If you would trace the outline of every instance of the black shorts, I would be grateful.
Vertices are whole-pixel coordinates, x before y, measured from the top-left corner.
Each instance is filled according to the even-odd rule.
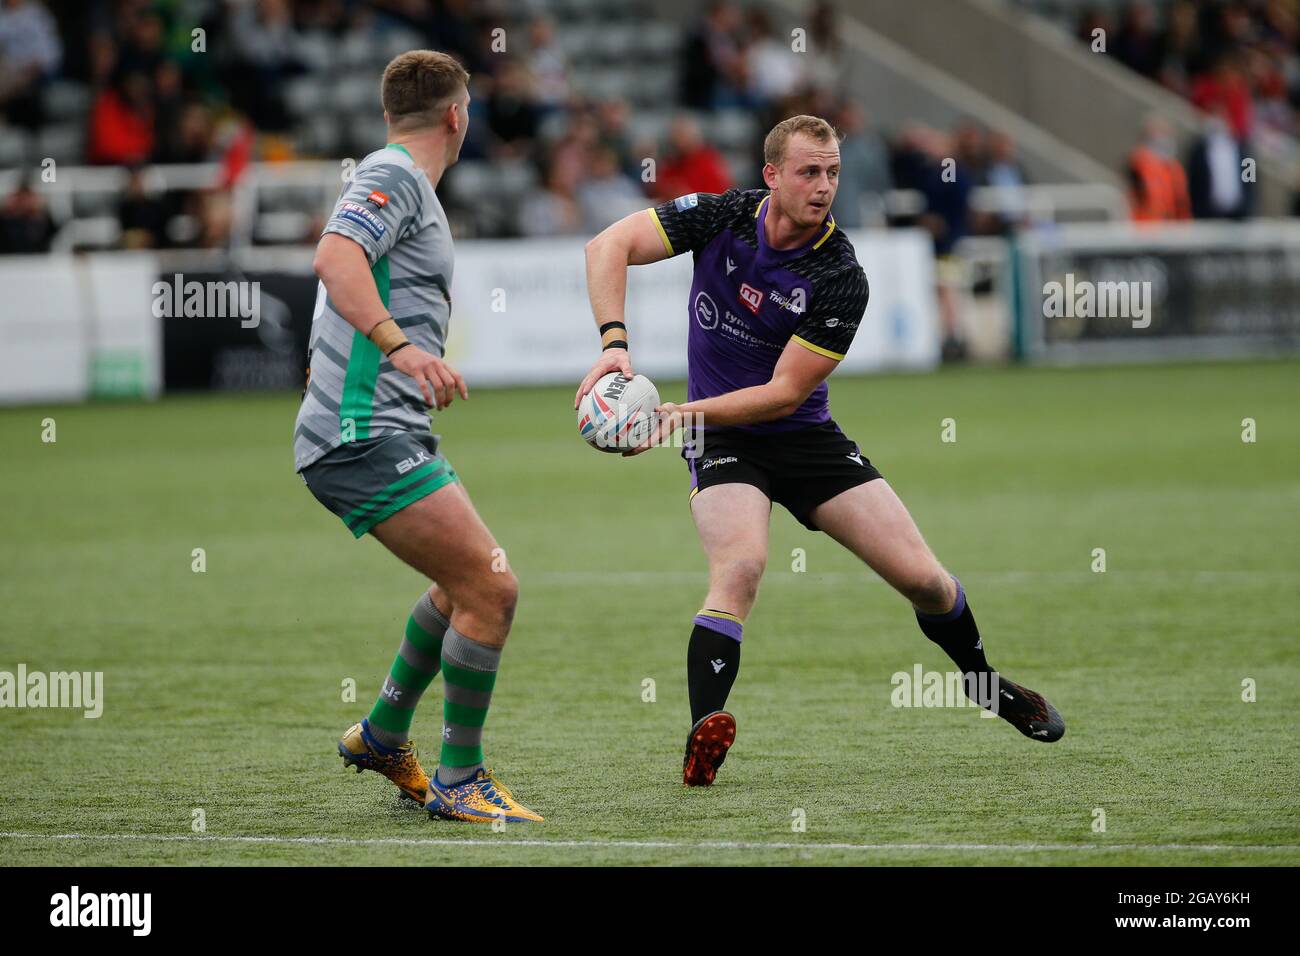
[[[732,428],[708,428],[698,445],[687,441],[682,454],[690,470],[692,482],[691,497],[704,488],[719,484],[736,483],[750,484],[784,507],[809,530],[818,530],[811,513],[819,505],[853,487],[883,476],[833,421],[805,428],[776,432],[754,432]]]

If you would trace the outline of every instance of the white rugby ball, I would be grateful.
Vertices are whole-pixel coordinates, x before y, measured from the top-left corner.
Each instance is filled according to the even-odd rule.
[[[657,417],[654,410],[660,403],[658,390],[646,376],[638,374],[629,379],[619,372],[611,372],[600,378],[579,404],[577,419],[580,435],[593,447],[605,452],[622,452],[640,446],[652,435],[657,423]]]

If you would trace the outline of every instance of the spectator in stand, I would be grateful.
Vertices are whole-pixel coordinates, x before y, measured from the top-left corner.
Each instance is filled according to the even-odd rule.
[[[163,199],[151,193],[147,186],[143,171],[140,167],[134,167],[131,172],[126,189],[118,205],[117,212],[121,230],[120,244],[126,249],[147,249],[158,248],[163,245],[166,233],[167,211]]]
[[[694,192],[720,193],[731,187],[732,179],[722,154],[703,140],[699,124],[689,116],[680,115],[673,120],[670,130],[667,156],[658,165],[658,174],[654,194],[661,201]]]
[[[99,91],[90,110],[87,150],[87,161],[93,164],[133,166],[150,160],[154,149],[154,112],[149,75],[133,71],[118,73],[114,81]]]
[[[165,59],[164,44],[164,25],[160,16],[146,8],[129,8],[123,11],[122,39],[118,45],[116,64],[118,70],[125,73],[140,73],[153,76]]]
[[[485,23],[475,16],[472,8],[476,6],[489,6],[480,0],[383,0],[382,5],[423,32],[429,48],[453,53],[473,76],[491,70],[498,55],[488,48],[490,30],[483,27],[500,25],[495,18]]]
[[[1202,133],[1193,146],[1188,159],[1188,184],[1192,213],[1197,219],[1241,219],[1247,217],[1250,206],[1250,193],[1242,178],[1242,151],[1229,126],[1226,111],[1220,106],[1217,113],[1206,116]]]
[[[287,0],[254,0],[238,7],[232,15],[229,32],[232,61],[226,75],[233,102],[260,130],[285,131],[290,125],[289,114],[283,98],[283,88],[286,81],[305,72],[307,67],[300,54],[301,39],[293,23],[292,11]]]
[[[556,40],[553,21],[545,17],[537,17],[531,23],[529,29],[529,53],[527,59],[527,67],[533,78],[537,104],[543,115],[563,108],[568,102],[570,95],[569,69],[567,59]]]
[[[491,83],[486,116],[487,124],[496,140],[493,152],[495,158],[521,158],[531,150],[537,135],[541,117],[530,77],[523,64],[511,57],[503,63]]]
[[[231,237],[233,222],[233,205],[229,191],[225,189],[212,189],[199,193],[192,194],[198,221],[198,232],[196,245],[201,248],[224,248],[229,246]]]
[[[711,110],[722,104],[728,104],[745,85],[739,78],[744,74],[741,47],[742,13],[732,0],[712,0],[702,21],[689,32],[682,53],[682,67],[679,98],[683,105],[698,110]]]
[[[1004,187],[1022,187],[1027,184],[1028,178],[1017,157],[1016,143],[1010,135],[1004,132],[996,131],[989,136],[988,159],[984,179],[985,185]]]
[[[834,207],[835,220],[844,228],[857,228],[865,224],[864,208],[869,204],[883,212],[883,195],[892,188],[888,147],[882,136],[868,124],[865,112],[857,99],[845,100],[837,117],[837,124],[843,136],[840,145],[841,169]]]
[[[34,131],[42,125],[44,117],[41,101],[41,91],[44,81],[55,74],[62,60],[62,46],[54,18],[44,6],[34,0],[0,0],[0,114],[11,124]]]
[[[806,70],[805,83],[829,96],[842,98],[848,94],[851,62],[842,40],[836,8],[827,0],[818,0],[809,18],[808,41],[808,51],[803,55]]]
[[[1249,140],[1253,131],[1254,111],[1250,88],[1241,61],[1243,55],[1235,52],[1227,52],[1219,56],[1212,71],[1199,77],[1193,81],[1191,89],[1191,100],[1201,111],[1217,114],[1221,108],[1225,110],[1234,135],[1243,143]]]
[[[1149,78],[1154,78],[1161,67],[1163,40],[1159,32],[1156,13],[1150,3],[1145,0],[1140,0],[1131,4],[1125,11],[1119,32],[1109,51],[1126,66]]]
[[[1171,125],[1163,117],[1153,116],[1146,121],[1141,141],[1129,156],[1127,170],[1131,188],[1130,201],[1133,221],[1152,222],[1186,220],[1191,217],[1191,204],[1185,171],[1176,157],[1176,143]]]
[[[638,181],[631,179],[620,170],[617,156],[608,146],[599,145],[592,151],[588,175],[581,178],[576,190],[576,198],[582,215],[582,231],[589,235],[595,235],[614,222],[646,206],[646,199]]]
[[[1261,47],[1247,52],[1251,86],[1256,92],[1255,110],[1256,120],[1259,126],[1292,137],[1297,131],[1296,115],[1289,101],[1286,77],[1282,66],[1283,58],[1272,56]],[[1300,62],[1291,65],[1300,81]]]
[[[801,55],[793,51],[789,37],[778,37],[769,15],[761,8],[754,8],[749,14],[747,37],[743,49],[743,55],[747,62],[747,72],[750,82],[749,94],[755,103],[764,107],[795,92],[804,77]]]
[[[974,168],[951,162],[959,151],[956,137],[935,129],[917,125],[909,130],[911,158],[909,164],[916,186],[924,197],[925,209],[918,222],[931,233],[936,260],[937,293],[943,339],[941,348],[944,361],[960,361],[966,357],[967,351],[962,329],[962,304],[966,275],[965,264],[955,253],[956,245],[970,232],[971,222],[970,198],[976,182]]]
[[[986,183],[988,160],[988,143],[985,131],[976,121],[964,120],[957,125],[952,134],[953,151],[952,155],[959,165],[969,176],[973,185],[982,185]]]
[[[647,153],[637,150],[629,125],[630,107],[625,99],[615,97],[598,102],[595,107],[595,116],[598,126],[600,143],[615,152],[619,168],[627,176],[640,183],[643,171],[642,160]]]
[[[34,190],[29,182],[23,181],[0,205],[0,254],[44,254],[50,252],[52,240],[56,230],[43,198]]]
[[[1190,98],[1190,83],[1189,72],[1193,64],[1201,59],[1201,45],[1199,29],[1199,15],[1193,0],[1177,0],[1168,11],[1168,27],[1161,44],[1161,64],[1156,77],[1167,88],[1185,98]]]
[[[582,214],[576,199],[576,191],[581,175],[578,165],[554,156],[548,165],[543,189],[532,191],[525,200],[519,212],[519,231],[526,237],[565,235],[576,235],[582,232]]]
[[[214,147],[214,130],[212,113],[199,102],[191,102],[182,106],[174,123],[159,130],[154,153],[154,161],[161,163],[200,163],[213,159]]]
[[[983,185],[1002,188],[1011,195],[1005,195],[1001,213],[994,214],[987,226],[988,231],[995,234],[1006,234],[1017,225],[1025,221],[1028,215],[1026,199],[1023,189],[1028,184],[1028,177],[1018,159],[1015,141],[1008,133],[998,131],[990,134],[988,141],[988,160],[984,173]]]

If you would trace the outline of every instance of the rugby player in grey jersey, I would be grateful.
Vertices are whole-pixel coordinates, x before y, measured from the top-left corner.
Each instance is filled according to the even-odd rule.
[[[413,607],[400,648],[369,715],[346,732],[337,747],[346,765],[382,773],[436,818],[483,822],[541,821],[543,817],[519,803],[483,766],[482,732],[500,659],[517,601],[517,580],[496,562],[500,551],[431,433],[428,406],[442,410],[469,394],[462,377],[442,359],[450,317],[453,250],[447,220],[434,190],[445,170],[458,159],[468,125],[468,74],[451,55],[420,49],[397,57],[386,67],[380,88],[389,142],[363,159],[345,186],[320,239],[313,264],[319,283],[311,335],[309,377],[294,433],[295,465],[311,492],[359,538],[368,533],[433,583]],[[439,670],[445,679],[440,761],[432,777],[421,766],[409,734],[415,707]],[[328,597],[346,602],[336,586]]]

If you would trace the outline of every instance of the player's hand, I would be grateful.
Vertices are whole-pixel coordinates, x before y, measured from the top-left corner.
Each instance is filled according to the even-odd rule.
[[[418,346],[410,345],[393,352],[389,359],[394,368],[416,380],[427,404],[436,406],[439,411],[451,404],[456,394],[467,400],[468,392],[462,376],[443,360],[422,350]]]
[[[618,371],[630,380],[634,375],[630,362],[630,357],[627,350],[622,348],[611,348],[605,350],[582,381],[575,396],[574,408],[577,409],[582,399],[594,386],[599,379],[610,372]]]
[[[631,457],[642,453],[652,447],[665,444],[672,432],[682,425],[684,416],[675,403],[665,403],[655,408],[658,419],[658,425],[650,437],[642,444],[623,453],[623,457]]]

